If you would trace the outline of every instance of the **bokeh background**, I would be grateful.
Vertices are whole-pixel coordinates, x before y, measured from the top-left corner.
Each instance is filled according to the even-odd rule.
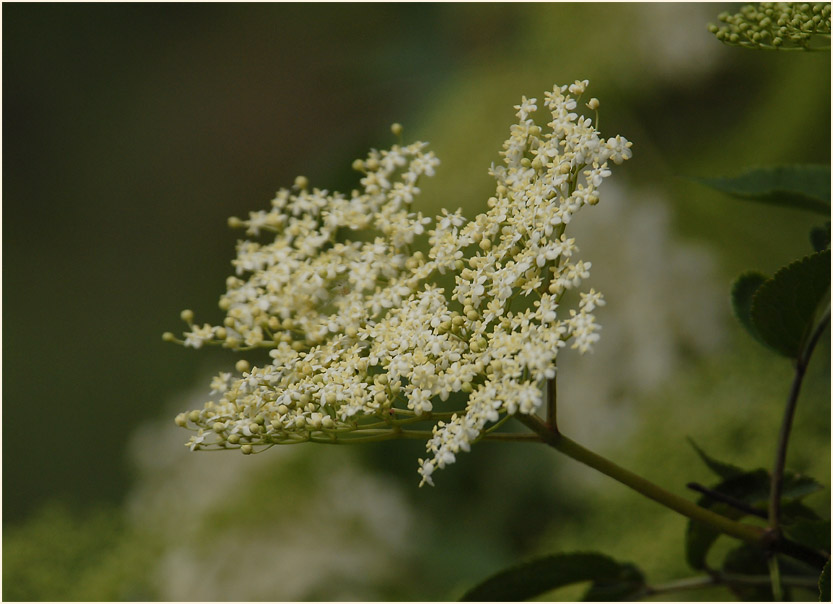
[[[420,443],[389,443],[359,448],[291,447],[248,458],[224,453],[190,454],[172,416],[203,404],[212,372],[234,364],[231,352],[186,350],[160,341],[162,331],[180,331],[179,311],[191,307],[200,321],[215,322],[237,235],[226,227],[226,217],[266,207],[276,190],[304,173],[316,187],[350,191],[357,183],[351,160],[394,143],[388,125],[403,122],[406,140],[428,140],[443,163],[417,203],[426,214],[461,207],[469,217],[482,209],[493,187],[486,169],[498,156],[521,95],[541,97],[553,85],[587,78],[600,101],[601,131],[633,140],[634,156],[605,184],[603,202],[570,225],[585,258],[593,262],[592,285],[606,293],[601,341],[594,356],[560,356],[560,423],[567,434],[681,495],[687,482],[712,480],[684,438],[689,435],[713,455],[751,468],[768,467],[791,375],[790,364],[753,344],[731,319],[727,295],[733,278],[747,268],[770,272],[810,251],[807,233],[821,221],[807,213],[732,200],[698,185],[691,177],[735,175],[746,167],[797,162],[830,164],[830,54],[753,52],[721,45],[705,29],[725,4],[452,4],[3,4],[3,599],[228,600],[451,599],[498,569],[538,553],[598,550],[642,566],[652,583],[688,576],[682,555],[685,520],[544,447],[483,443],[436,477],[437,487],[417,489]],[[830,347],[825,340],[813,359],[798,410],[788,465],[830,484]],[[829,489],[807,503],[829,511]],[[697,598],[724,599],[725,591],[697,591]],[[568,599],[580,593],[567,590],[550,596]]]

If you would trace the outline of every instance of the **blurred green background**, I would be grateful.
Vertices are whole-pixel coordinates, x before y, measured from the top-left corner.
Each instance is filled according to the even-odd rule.
[[[591,284],[607,294],[601,341],[593,357],[559,359],[562,424],[568,434],[680,494],[688,481],[711,481],[683,437],[690,436],[714,455],[749,467],[768,467],[791,375],[789,363],[755,346],[730,318],[727,293],[734,276],[751,267],[768,273],[810,251],[807,233],[820,220],[806,213],[733,201],[692,182],[689,177],[734,175],[751,165],[830,162],[830,54],[753,52],[721,45],[705,30],[724,4],[452,4],[4,4],[3,9],[3,599],[160,599],[164,600],[449,599],[503,566],[537,553],[595,549],[641,565],[655,582],[685,576],[682,519],[540,446],[482,444],[437,476],[437,488],[416,489],[420,443],[393,443],[357,449],[302,447],[250,458],[225,454],[189,454],[171,417],[203,403],[211,373],[235,360],[223,351],[189,351],[161,342],[162,331],[180,331],[179,310],[192,307],[199,321],[215,322],[237,235],[226,227],[226,217],[266,207],[275,191],[303,173],[315,186],[348,191],[358,184],[351,160],[391,143],[390,122],[404,123],[406,140],[428,140],[443,163],[416,206],[429,214],[462,206],[469,217],[481,210],[494,185],[485,170],[498,156],[519,99],[585,77],[601,103],[601,131],[633,140],[634,158],[616,170],[601,205],[574,221],[582,256],[594,263]],[[815,355],[800,403],[788,464],[830,485],[830,348],[825,340]],[[829,511],[829,490],[807,502]],[[727,594],[716,590],[695,597],[723,599]]]

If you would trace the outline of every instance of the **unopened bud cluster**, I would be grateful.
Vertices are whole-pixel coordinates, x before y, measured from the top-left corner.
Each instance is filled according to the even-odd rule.
[[[737,14],[721,13],[717,18],[723,25],[710,24],[709,29],[718,39],[725,43],[750,48],[773,49],[798,49],[813,50],[830,49],[830,21],[831,7],[830,3],[766,3],[744,5]]]
[[[229,222],[251,237],[238,243],[235,271],[219,304],[227,316],[221,325],[197,324],[191,311],[181,313],[189,328],[181,341],[169,333],[163,337],[196,348],[214,343],[237,351],[266,350],[272,361],[255,367],[241,360],[232,372],[222,372],[210,383],[215,398],[201,409],[179,414],[175,423],[195,431],[190,448],[239,448],[245,455],[275,444],[375,440],[400,437],[415,423],[432,421],[433,431],[424,433],[429,457],[418,462],[423,483],[432,483],[432,472],[447,465],[512,413],[532,414],[543,404],[542,384],[554,377],[556,356],[565,345],[586,353],[600,337],[593,310],[605,302],[595,290],[579,292],[574,308],[562,308],[562,296],[588,279],[591,263],[578,259],[576,242],[564,232],[578,210],[599,202],[599,187],[610,174],[610,164],[620,164],[631,156],[631,143],[622,137],[602,138],[591,120],[576,113],[577,101],[589,83],[579,81],[544,94],[548,124],[539,127],[530,117],[538,109],[536,99],[522,99],[502,152],[503,164],[490,167],[497,186],[485,212],[468,221],[459,209],[431,219],[411,209],[422,178],[432,176],[440,161],[420,142],[376,152],[352,164],[362,175],[361,188],[348,195],[309,187],[307,179],[298,177],[292,190],[280,190],[269,208]],[[436,283],[441,274],[454,279],[448,291]],[[597,110],[599,100],[593,99],[586,106]],[[428,253],[412,250],[421,243]],[[267,234],[265,243],[253,238]]]

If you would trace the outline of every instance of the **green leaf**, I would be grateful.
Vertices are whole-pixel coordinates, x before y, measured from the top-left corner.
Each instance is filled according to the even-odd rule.
[[[819,602],[831,602],[831,588],[830,567],[830,563],[828,560],[819,578],[819,589],[820,593]]]
[[[810,210],[829,216],[831,191],[830,186],[830,166],[810,165],[792,165],[748,170],[737,177],[702,179],[698,179],[701,183],[735,197],[794,208]]]
[[[737,475],[745,473],[745,470],[736,466],[716,460],[705,453],[695,442],[692,438],[687,437],[688,442],[695,450],[707,466],[716,474],[722,478],[727,479]]]
[[[831,524],[829,520],[813,520],[799,519],[790,525],[783,527],[783,531],[788,538],[799,543],[812,548],[829,552],[831,543]]]
[[[622,563],[620,567],[620,574],[615,579],[600,579],[595,581],[583,597],[583,601],[622,601],[635,599],[645,586],[644,574],[633,564]]]
[[[769,569],[766,556],[762,549],[748,544],[742,544],[728,552],[722,564],[722,570],[727,573],[754,576],[769,575]],[[772,588],[768,585],[760,585],[756,586],[735,584],[728,587],[739,599],[746,601],[773,601]]]
[[[766,512],[768,505],[771,480],[769,471],[759,469],[730,477],[710,489]],[[782,484],[782,513],[785,520],[791,520],[803,514],[804,507],[797,504],[799,500],[821,489],[821,485],[812,478],[785,471]],[[686,558],[689,565],[696,570],[701,570],[707,567],[706,561],[709,551],[721,533],[705,525],[689,520],[686,533]],[[698,499],[697,504],[734,520],[738,520],[746,516],[746,512],[704,495]]]
[[[460,601],[515,601],[526,600],[560,587],[591,580],[595,583],[588,592],[588,597],[600,594],[608,595],[618,593],[629,595],[633,594],[644,586],[644,580],[641,572],[633,565],[620,563],[609,557],[598,553],[563,553],[538,558],[499,572],[463,595]]]
[[[767,277],[762,273],[754,271],[749,271],[739,276],[735,281],[732,287],[731,296],[732,308],[737,319],[750,334],[761,343],[765,343],[754,324],[751,315],[752,300],[754,295],[763,283],[767,281]]]
[[[815,322],[818,307],[829,296],[830,280],[830,249],[805,257],[779,270],[773,277],[762,284],[752,296],[750,316],[756,330],[767,345],[784,356],[797,359],[803,348]]]
[[[686,561],[694,570],[702,570],[707,568],[707,556],[715,541],[720,537],[721,533],[705,525],[689,520],[687,526],[685,544]],[[704,497],[698,501],[698,505],[708,508],[721,515],[734,520],[738,520],[744,517],[745,513],[726,504],[713,501]]]
[[[830,247],[831,237],[831,222],[829,221],[823,226],[812,228],[810,234],[810,241],[814,251],[818,252]]]

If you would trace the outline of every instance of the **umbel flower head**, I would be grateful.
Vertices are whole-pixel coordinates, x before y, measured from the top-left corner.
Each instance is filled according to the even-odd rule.
[[[718,16],[721,26],[710,24],[709,29],[718,39],[725,43],[750,48],[769,49],[830,50],[830,20],[831,8],[830,3],[778,3],[766,2],[755,4],[745,4],[736,15],[724,12]]]
[[[199,409],[177,415],[176,423],[195,432],[187,445],[192,449],[238,448],[246,455],[277,444],[309,442],[364,442],[398,438],[425,438],[428,456],[418,464],[423,484],[478,440],[499,437],[495,430],[514,414],[534,414],[543,403],[542,385],[555,377],[557,354],[566,346],[585,354],[600,338],[593,310],[605,303],[599,292],[581,290],[572,309],[561,304],[566,292],[580,289],[592,265],[578,258],[576,242],[564,232],[578,210],[599,203],[599,189],[611,166],[631,157],[631,143],[619,136],[603,139],[592,122],[575,111],[588,82],[579,81],[544,94],[548,122],[543,128],[532,120],[538,100],[522,98],[502,152],[503,164],[490,167],[497,184],[486,213],[467,220],[459,209],[431,219],[411,209],[422,179],[433,175],[440,162],[422,141],[371,153],[352,165],[362,174],[361,188],[348,195],[312,188],[301,176],[291,190],[280,190],[269,208],[229,222],[252,238],[238,242],[235,270],[218,305],[227,314],[222,325],[197,325],[190,310],[182,313],[189,327],[181,341],[168,332],[164,338],[195,348],[215,343],[239,352],[266,350],[271,360],[256,367],[239,360],[233,372],[221,372],[211,383],[213,399]],[[595,112],[599,103],[594,97],[585,105]],[[422,241],[428,252],[412,251]],[[433,429],[414,429],[430,421]]]

